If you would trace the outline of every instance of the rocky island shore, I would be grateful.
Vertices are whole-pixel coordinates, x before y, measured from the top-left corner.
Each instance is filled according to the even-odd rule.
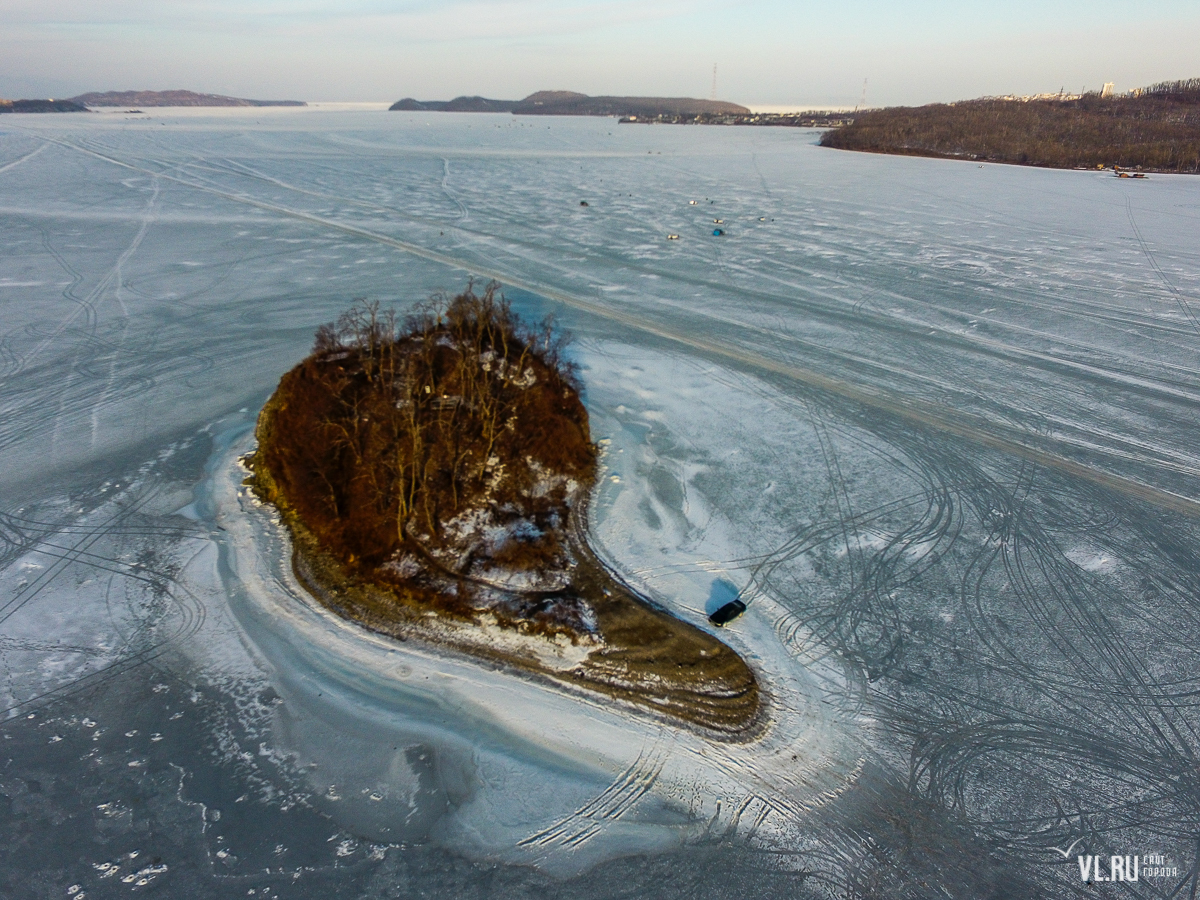
[[[403,321],[361,304],[318,333],[313,353],[285,375],[258,419],[256,451],[247,460],[255,494],[277,508],[293,539],[295,574],[326,607],[379,633],[436,644],[576,690],[597,694],[727,738],[748,738],[762,721],[762,696],[753,672],[727,645],[641,599],[604,566],[587,545],[586,504],[597,475],[597,457],[575,370],[549,322],[528,328],[491,286],[431,301]]]

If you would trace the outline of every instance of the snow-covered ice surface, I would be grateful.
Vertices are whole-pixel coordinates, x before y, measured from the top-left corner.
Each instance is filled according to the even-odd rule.
[[[0,895],[16,897],[170,897],[1061,896],[1084,890],[1138,896],[1188,895],[1199,864],[1200,659],[1197,402],[1200,397],[1200,180],[1162,176],[1135,183],[1109,176],[843,153],[816,148],[814,131],[617,125],[609,119],[550,120],[329,108],[5,117],[0,133],[0,557]],[[722,635],[757,668],[771,700],[771,728],[749,745],[726,744],[425,647],[376,639],[316,608],[294,584],[278,523],[239,484],[256,412],[282,373],[306,353],[313,331],[359,296],[406,305],[474,276],[499,278],[522,314],[555,313],[571,332],[605,469],[589,513],[596,550],[640,590],[694,624],[736,595],[750,608]],[[1083,888],[1076,854],[1162,854],[1177,876]]]

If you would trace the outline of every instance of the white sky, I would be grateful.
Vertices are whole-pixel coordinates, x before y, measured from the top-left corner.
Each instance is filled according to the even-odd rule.
[[[992,94],[1074,90],[1114,80],[1119,90],[1161,80],[1200,76],[1200,2],[1185,0],[1063,2],[1022,0],[989,7],[950,0],[799,2],[768,0],[361,0],[250,0],[207,2],[192,0],[0,0],[0,97],[69,96],[90,90],[182,88],[263,99],[342,100],[448,99],[463,93],[515,100],[539,89],[568,89],[591,93],[709,97],[714,63],[718,65],[718,96],[753,106],[854,106],[867,80],[867,105],[922,103]]]

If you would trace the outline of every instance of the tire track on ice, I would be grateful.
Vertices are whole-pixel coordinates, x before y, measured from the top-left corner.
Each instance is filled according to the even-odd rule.
[[[1193,331],[1200,334],[1200,323],[1187,300],[1179,290],[1163,271],[1142,235],[1133,214],[1131,199],[1126,195],[1126,209],[1131,228],[1140,247],[1155,274],[1173,296],[1186,319],[1192,326]]]
[[[550,852],[557,849],[574,849],[602,831],[606,823],[620,819],[654,786],[669,756],[673,741],[663,747],[663,737],[660,733],[649,748],[644,747],[636,760],[596,797],[553,825],[519,841],[517,846]]]
[[[40,708],[63,697],[96,687],[127,672],[151,663],[178,641],[188,639],[203,627],[207,614],[203,601],[177,579],[174,571],[92,552],[91,548],[101,539],[115,535],[123,536],[162,535],[162,530],[142,531],[111,526],[136,516],[139,508],[155,496],[157,490],[151,489],[95,526],[62,528],[51,532],[80,535],[80,540],[72,544],[60,544],[47,540],[49,533],[31,541],[23,532],[15,535],[27,551],[32,550],[54,559],[54,563],[1,607],[0,625],[39,596],[73,565],[80,564],[98,572],[106,572],[142,586],[159,597],[171,600],[169,616],[177,621],[174,627],[160,632],[157,638],[147,645],[144,638],[168,620],[138,616],[133,632],[123,635],[120,646],[102,653],[94,648],[73,648],[48,644],[46,652],[78,652],[91,657],[117,655],[115,659],[99,668],[40,693],[0,708],[0,720],[26,710]],[[16,646],[26,642],[0,635],[0,656],[7,650],[32,650],[41,648]],[[188,559],[179,569],[187,569]]]
[[[821,303],[803,301],[805,313],[858,330],[865,324],[916,341],[938,344],[1053,372],[1095,379],[1138,394],[1194,404],[1200,401],[1194,381],[1176,378],[1153,380],[1136,371],[1111,364],[1101,364],[1092,345],[1079,344],[1061,335],[1052,335],[998,320],[993,325],[1073,347],[1088,361],[1020,347],[978,335],[970,335],[927,322],[870,311],[866,313],[855,303],[848,306],[834,294],[822,292]],[[646,264],[609,253],[594,254],[594,247],[577,245],[576,250],[636,272],[669,278],[699,287],[722,290],[777,305],[778,295],[735,285],[728,277],[721,282],[696,274],[664,271]],[[380,203],[303,188],[257,172],[242,164],[235,164],[250,176],[302,195],[348,204],[378,213],[386,213],[417,224],[429,224],[421,219]],[[495,235],[454,224],[457,228],[484,242],[538,251],[546,249],[543,245],[508,234],[501,242]],[[546,289],[533,288],[460,259],[454,259],[450,265],[546,295]],[[62,142],[65,146],[97,156],[115,164],[138,168],[99,151]],[[966,322],[974,316],[922,300],[926,306]],[[181,184],[227,197],[221,188],[211,184],[200,184],[177,178]],[[871,362],[864,358],[817,348],[861,366]],[[792,289],[797,285],[755,269],[755,277],[766,277]],[[707,316],[756,331],[744,322],[703,312]],[[1137,359],[1159,369],[1172,368],[1160,360]],[[725,264],[715,258],[711,260],[726,276]],[[1175,367],[1180,374],[1197,375],[1196,371]],[[928,377],[909,371],[907,377]],[[335,228],[341,223],[322,220]],[[565,242],[563,235],[555,235],[560,244]],[[242,194],[243,202],[254,202]],[[908,303],[910,297],[896,297]],[[789,297],[789,304],[799,298]]]
[[[41,538],[28,547],[54,559],[54,563],[41,571],[37,577],[20,589],[0,607],[0,626],[6,622],[45,590],[72,565],[80,562],[96,570],[111,572],[143,583],[155,589],[178,584],[170,572],[153,569],[138,563],[129,564],[118,559],[91,552],[91,548],[102,539],[122,532],[112,527],[133,517],[157,495],[157,488],[144,492],[127,506],[120,508],[98,525],[74,532],[80,536],[78,541],[65,546]],[[203,622],[205,615],[202,604],[184,588],[190,599],[190,603],[172,596],[185,620],[176,637],[194,634]]]
[[[469,213],[466,206],[462,203],[458,196],[449,188],[450,170],[450,165],[449,158],[443,157],[442,159],[444,167],[443,176],[441,184],[443,191],[450,200],[455,203],[459,210],[459,222],[466,222],[469,218]]]
[[[876,385],[856,384],[787,362],[767,357],[724,342],[702,338],[652,323],[646,317],[626,312],[523,278],[369,230],[225,190],[200,185],[180,177],[163,174],[60,139],[45,138],[63,146],[129,170],[156,176],[239,203],[362,239],[376,242],[466,273],[493,279],[698,352],[786,378],[809,388],[890,414],[916,424],[1010,454],[1184,515],[1200,518],[1200,500],[1086,464],[1025,441],[1038,436],[936,403],[897,395]],[[1071,364],[1068,368],[1079,368],[1082,364]],[[1022,353],[1033,358],[1039,354]]]
[[[0,167],[0,173],[8,171],[35,157],[45,150],[48,144],[44,143],[31,152],[15,160]]]
[[[94,450],[100,425],[99,418],[101,408],[107,403],[116,375],[118,359],[124,347],[128,328],[129,314],[121,295],[123,284],[123,266],[140,245],[155,216],[154,210],[160,194],[160,180],[154,177],[152,194],[146,205],[139,230],[130,249],[119,258],[114,269],[116,283],[114,289],[113,296],[120,309],[120,323],[119,339],[116,346],[109,351],[109,371],[99,397],[93,402],[90,420],[90,448]]]
[[[101,280],[82,298],[76,298],[73,293],[74,287],[83,279],[61,256],[46,239],[45,247],[76,281],[64,292],[64,296],[79,304],[76,310],[60,322],[57,327],[28,353],[21,358],[15,370],[10,372],[0,382],[1,386],[10,378],[24,371],[30,362],[52,343],[84,313],[87,317],[90,331],[95,332],[95,302],[118,276],[121,268],[138,249],[150,225],[149,211],[158,196],[157,183],[155,191],[143,214],[141,225],[130,243]]]

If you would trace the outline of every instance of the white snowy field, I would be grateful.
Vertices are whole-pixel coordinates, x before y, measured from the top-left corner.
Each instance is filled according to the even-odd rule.
[[[4,745],[1,894],[105,897],[120,884],[198,896],[584,896],[675,895],[914,896],[1058,895],[1081,887],[1069,844],[1088,854],[1161,853],[1190,878],[1200,822],[1198,617],[1200,180],[1162,176],[1135,183],[1105,175],[842,153],[816,147],[816,132],[787,129],[617,125],[614,121],[331,109],[4,117],[0,129],[0,647]],[[255,415],[281,374],[306,354],[314,330],[361,296],[404,308],[471,279],[497,278],[522,315],[554,314],[571,332],[605,469],[590,511],[596,549],[639,590],[693,623],[737,593],[751,608],[722,635],[757,668],[771,701],[771,728],[751,744],[726,744],[428,649],[376,639],[314,607],[293,583],[278,525],[239,488]],[[1175,889],[1168,879],[1106,890]]]

